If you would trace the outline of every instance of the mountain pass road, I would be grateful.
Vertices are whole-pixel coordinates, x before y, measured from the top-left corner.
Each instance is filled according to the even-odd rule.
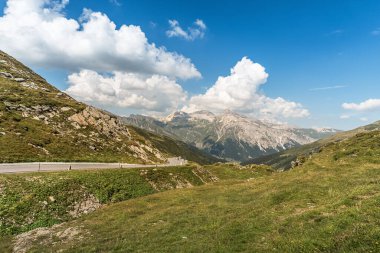
[[[106,169],[125,168],[125,169],[132,168],[164,167],[185,165],[187,161],[180,158],[174,157],[176,158],[169,158],[168,163],[164,164],[150,165],[137,164],[117,163],[93,163],[71,162],[63,162],[65,163],[57,162],[45,162],[23,163],[0,163],[0,173],[14,173],[29,172],[52,171],[77,170],[102,169]]]

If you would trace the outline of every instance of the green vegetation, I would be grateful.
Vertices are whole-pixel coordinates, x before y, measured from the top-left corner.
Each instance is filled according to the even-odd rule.
[[[380,214],[379,210],[380,198],[380,130],[356,135],[350,138],[324,146],[320,152],[314,154],[302,165],[284,173],[271,173],[263,168],[258,170],[262,176],[247,180],[224,181],[192,188],[164,192],[113,204],[55,229],[53,235],[71,228],[80,228],[81,240],[69,239],[53,243],[36,236],[32,241],[32,252],[49,252],[61,249],[65,252],[225,252],[380,252]],[[218,171],[219,177],[226,176],[230,173],[227,166],[219,165],[207,169]],[[247,179],[245,172],[233,178]]]
[[[89,208],[97,207],[101,204],[109,204],[147,195],[158,192],[177,188],[197,186],[219,180],[245,179],[262,176],[265,169],[258,166],[252,167],[243,167],[231,164],[226,167],[220,166],[208,166],[204,168],[197,165],[192,165],[177,167],[154,168],[144,169],[123,169],[55,172],[38,173],[8,174],[0,175],[0,215],[1,219],[0,226],[0,235],[15,235],[39,227],[44,227],[70,220],[78,216],[74,213],[83,214],[87,210],[78,208],[78,204],[87,203]]]
[[[216,163],[218,164],[208,165],[204,167],[204,168],[217,177],[221,180],[248,180],[260,177],[272,175],[271,174],[276,171],[267,166],[258,166],[254,165],[246,166],[238,166],[233,163]]]

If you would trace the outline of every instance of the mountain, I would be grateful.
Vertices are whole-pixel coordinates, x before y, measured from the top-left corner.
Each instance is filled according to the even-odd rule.
[[[355,135],[367,133],[380,130],[380,121],[373,122],[374,123],[354,129],[349,131],[339,132],[333,135],[309,144],[293,148],[280,152],[263,156],[246,161],[242,163],[243,165],[254,164],[262,164],[269,165],[276,169],[281,170],[287,170],[304,161],[308,157],[316,153],[318,153],[325,148],[336,143],[339,143],[354,137]]]
[[[76,161],[125,162],[148,163],[164,162],[169,156],[182,156],[186,159],[202,163],[214,162],[218,160],[180,141],[165,136],[161,136],[127,125],[117,116],[103,110],[79,102],[47,83],[47,81],[19,62],[0,50],[0,162],[43,161]]]
[[[292,127],[285,125],[269,123],[254,119],[249,118],[227,110],[223,114],[217,115],[207,111],[200,111],[192,113],[188,113],[180,111],[172,114],[163,119],[159,120],[154,118],[140,115],[133,115],[122,118],[126,123],[160,134],[172,137],[183,141],[209,153],[213,156],[229,160],[238,161],[244,161],[267,154],[272,154],[284,150],[313,142],[317,140],[338,132],[336,129],[305,129]]]

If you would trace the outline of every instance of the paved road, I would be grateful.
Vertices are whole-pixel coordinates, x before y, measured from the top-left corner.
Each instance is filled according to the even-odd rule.
[[[72,170],[100,169],[130,168],[135,168],[160,167],[165,167],[182,165],[186,163],[184,160],[175,158],[169,158],[167,164],[153,165],[130,164],[122,163],[75,163],[77,162],[69,163],[56,163],[52,162],[30,163],[4,163],[0,164],[0,173],[16,173],[27,172],[50,171],[62,171],[71,169]]]

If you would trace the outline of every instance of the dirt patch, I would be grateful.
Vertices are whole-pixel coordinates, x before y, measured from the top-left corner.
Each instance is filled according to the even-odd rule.
[[[78,241],[84,238],[84,236],[88,234],[88,232],[83,230],[83,228],[79,227],[71,227],[61,230],[65,223],[61,223],[63,224],[55,225],[50,228],[38,228],[31,231],[26,232],[16,236],[14,242],[13,253],[25,253],[31,249],[33,245],[39,244],[40,245],[54,245],[58,243],[62,244],[67,243],[73,241]]]

